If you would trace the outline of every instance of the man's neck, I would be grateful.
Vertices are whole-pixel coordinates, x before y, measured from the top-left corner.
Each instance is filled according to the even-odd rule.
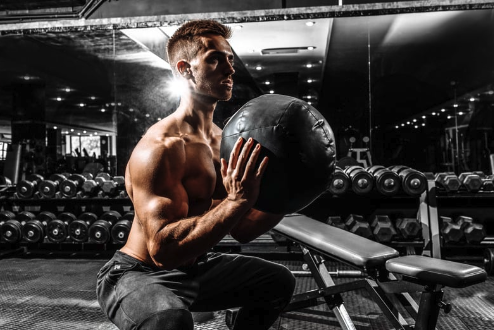
[[[209,99],[194,97],[181,98],[180,104],[175,113],[181,120],[188,125],[193,132],[204,135],[206,137],[212,134],[213,120],[213,116],[217,101]]]

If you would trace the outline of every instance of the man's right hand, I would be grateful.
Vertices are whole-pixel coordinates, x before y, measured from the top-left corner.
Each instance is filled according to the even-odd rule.
[[[250,137],[242,148],[243,140],[240,136],[231,152],[228,164],[225,159],[221,158],[221,174],[223,179],[223,183],[227,192],[227,199],[244,204],[249,208],[253,206],[257,200],[259,193],[261,179],[269,161],[267,157],[263,159],[258,168],[255,167],[261,148],[260,144],[254,145],[254,140]],[[249,154],[253,147],[254,149],[250,155]]]

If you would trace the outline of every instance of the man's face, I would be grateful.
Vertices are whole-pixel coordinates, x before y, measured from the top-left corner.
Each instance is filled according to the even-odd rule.
[[[209,35],[201,37],[205,46],[200,50],[195,58],[190,62],[192,74],[193,89],[193,93],[211,97],[216,100],[228,100],[232,97],[233,81],[232,76],[234,72],[233,65],[233,52],[228,42],[223,37],[216,35]]]

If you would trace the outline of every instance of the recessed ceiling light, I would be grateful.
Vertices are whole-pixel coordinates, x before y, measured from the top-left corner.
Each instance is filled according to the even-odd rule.
[[[67,92],[70,92],[72,90],[69,88],[65,88],[66,93]]]
[[[473,98],[472,96],[469,100],[472,102],[476,101],[475,100],[474,96]]]
[[[458,114],[461,115],[465,114],[464,113],[460,111]]]
[[[95,96],[91,96],[91,98],[90,96],[91,100],[95,100]]]
[[[424,115],[421,117],[424,119],[427,117]]]
[[[84,103],[80,103],[79,105],[80,107],[84,107],[86,105]]]
[[[270,90],[269,93],[272,94],[274,93],[274,90]]]
[[[103,108],[99,111],[104,112],[107,110]]]
[[[313,66],[313,65],[309,63],[309,64],[306,65],[307,68],[312,68]]]
[[[58,127],[57,126],[53,126],[53,129],[57,129]]]
[[[307,83],[311,83],[315,80],[310,79],[309,80],[308,78]]]
[[[145,114],[146,117],[149,117],[151,115],[149,114]]]
[[[265,81],[266,86],[267,85],[270,85],[270,81]]]
[[[257,70],[262,70],[262,67],[259,65],[254,68]]]
[[[313,50],[317,47],[311,46],[307,47],[308,50]]]
[[[311,26],[315,25],[315,22],[314,21],[310,21],[305,23],[307,26]]]
[[[445,112],[446,111],[443,107],[443,109],[441,109],[441,112]]]
[[[453,107],[455,107],[455,108],[459,106],[459,105],[455,103],[454,105],[453,103]]]
[[[57,97],[56,100],[58,101],[62,101],[62,98],[61,97]]]
[[[26,76],[23,77],[24,80],[30,80],[31,78],[31,77],[26,75]]]
[[[242,29],[244,27],[241,25],[235,25],[235,27],[234,28],[238,30]]]

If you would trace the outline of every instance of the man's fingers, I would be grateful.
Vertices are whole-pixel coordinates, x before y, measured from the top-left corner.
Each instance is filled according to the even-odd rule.
[[[266,155],[262,161],[259,166],[259,170],[257,172],[257,178],[260,179],[261,179],[266,169],[268,164],[269,159]]]
[[[248,160],[248,156],[252,147],[253,143],[253,139],[249,138],[247,142],[244,146],[238,158],[237,164],[236,167],[236,173],[237,177],[243,177],[243,173],[246,171],[244,169]]]
[[[238,156],[242,147],[243,139],[242,137],[239,137],[232,150],[230,155],[229,166],[230,170],[234,170],[237,166]]]
[[[257,171],[255,171],[255,166],[260,153],[261,146],[262,145],[258,144],[254,147],[254,149],[250,156],[245,168],[244,174],[244,178],[248,175],[253,174]]]

